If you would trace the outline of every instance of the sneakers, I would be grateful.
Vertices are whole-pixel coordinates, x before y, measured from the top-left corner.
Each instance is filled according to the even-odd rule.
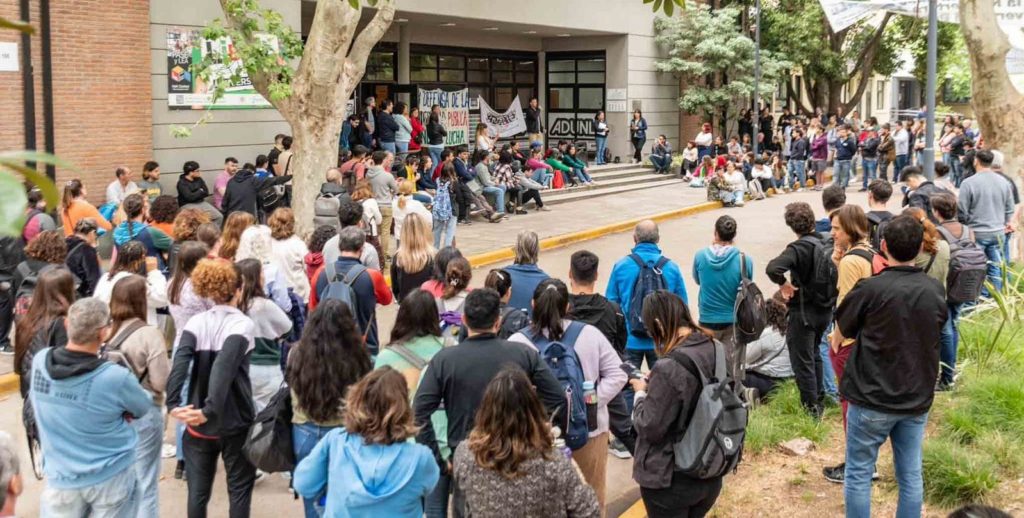
[[[616,457],[620,459],[630,459],[632,456],[628,450],[622,442],[617,438],[613,437],[609,442],[609,453]]]
[[[535,209],[539,212],[550,212],[551,210],[551,209],[545,206],[542,206]]]
[[[524,209],[520,208],[518,208],[515,210],[515,214],[518,215],[524,215],[528,214],[528,211]]]
[[[827,467],[823,468],[823,474],[826,480],[835,483],[840,484],[844,483],[845,477],[845,462],[836,466]]]
[[[176,446],[173,444],[162,444],[161,457],[166,459],[168,458],[172,458],[176,456]]]
[[[7,344],[2,347],[0,347],[0,355],[13,355],[14,353],[14,349],[12,345],[11,344]]]

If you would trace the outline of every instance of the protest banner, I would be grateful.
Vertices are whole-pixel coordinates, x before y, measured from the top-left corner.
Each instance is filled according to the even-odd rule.
[[[444,145],[449,147],[468,143],[469,135],[469,117],[470,101],[468,88],[460,90],[452,91],[446,91],[439,89],[430,90],[418,89],[418,97],[421,116],[425,126],[432,105],[438,105],[441,111],[440,122],[447,132],[447,136]]]
[[[516,96],[511,105],[505,112],[500,113],[492,109],[481,96],[479,99],[480,114],[481,122],[487,125],[489,133],[493,136],[504,138],[509,137],[526,132],[526,126],[525,119],[518,96]]]

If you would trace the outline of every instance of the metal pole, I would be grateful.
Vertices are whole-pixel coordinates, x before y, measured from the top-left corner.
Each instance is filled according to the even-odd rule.
[[[752,122],[753,124],[752,147],[755,160],[759,155],[758,137],[760,132],[759,121],[759,85],[761,72],[760,67],[760,38],[761,30],[760,26],[761,18],[761,0],[755,0],[755,62],[754,67],[753,98],[752,104],[753,108]]]
[[[926,142],[923,151],[924,162],[923,167],[927,179],[934,179],[934,165],[935,157],[934,148],[935,136],[936,96],[937,82],[936,78],[937,58],[937,0],[929,0],[929,22],[927,40],[928,47],[927,52],[926,107]]]

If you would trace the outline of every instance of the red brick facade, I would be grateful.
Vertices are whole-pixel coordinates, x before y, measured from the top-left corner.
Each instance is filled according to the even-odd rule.
[[[129,166],[138,174],[152,152],[152,113],[149,2],[134,0],[51,0],[51,19],[55,149],[58,156],[76,166],[78,171],[57,169],[58,184],[75,177],[84,180],[91,202],[102,203],[106,186],[114,177],[113,172],[118,165]],[[0,130],[0,149],[24,149],[22,76],[20,72],[0,72]],[[37,29],[32,41],[35,87],[36,139],[38,150],[45,150],[44,115],[42,99],[42,72],[38,9],[39,0],[31,0],[32,24]],[[10,19],[19,19],[19,0],[0,0],[0,16]],[[14,31],[0,31],[0,41],[20,41],[20,34]]]

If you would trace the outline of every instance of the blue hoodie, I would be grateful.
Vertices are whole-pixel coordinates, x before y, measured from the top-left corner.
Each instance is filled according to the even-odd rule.
[[[632,259],[627,256],[617,262],[613,268],[606,291],[606,298],[619,304],[623,312],[627,317],[627,330],[629,325],[630,302],[634,285],[640,272],[640,268]],[[679,296],[688,305],[688,299],[684,282],[680,269],[674,261],[669,261],[662,270],[666,289]],[[655,243],[638,243],[631,252],[638,255],[646,264],[653,266],[662,255],[660,248]],[[654,350],[653,339],[636,337],[630,332],[627,340],[626,349],[633,350]]]
[[[120,246],[131,240],[136,240],[141,242],[145,245],[148,257],[155,257],[158,261],[158,266],[161,270],[165,270],[164,253],[169,251],[174,241],[169,236],[159,229],[142,222],[132,221],[129,231],[129,222],[125,221],[118,225],[113,232],[113,239],[116,246]]]
[[[699,320],[701,324],[731,324],[735,321],[734,308],[741,277],[740,259],[741,252],[734,246],[712,246],[699,251],[694,258],[693,271],[693,278],[700,287],[698,296]],[[753,278],[753,262],[750,257],[746,256],[748,278]]]
[[[326,491],[325,517],[338,518],[360,517],[375,518],[419,518],[423,513],[422,499],[432,492],[439,478],[439,469],[430,450],[426,447],[412,442],[406,442],[389,445],[366,445],[362,437],[337,428],[329,432],[297,466],[293,478],[293,487],[302,497],[314,499]]]
[[[532,299],[537,286],[542,282],[550,277],[535,264],[513,264],[503,269],[510,274],[512,291],[508,306],[522,310],[530,314]]]

